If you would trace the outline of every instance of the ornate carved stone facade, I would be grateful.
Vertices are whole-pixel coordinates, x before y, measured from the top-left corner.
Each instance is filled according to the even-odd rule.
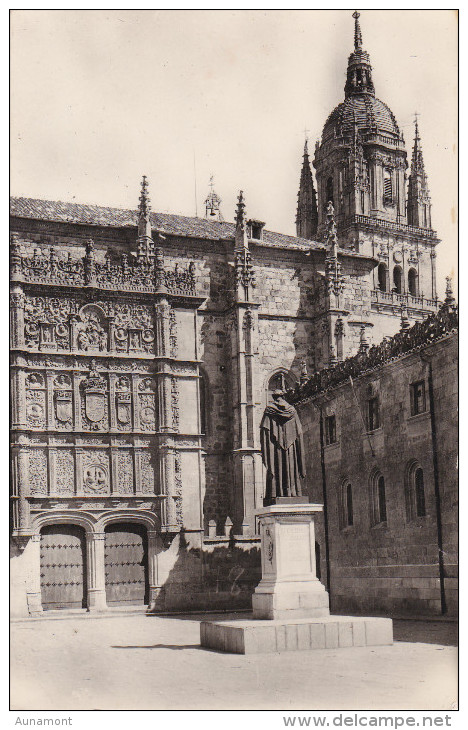
[[[211,571],[232,560],[246,572],[237,600],[248,602],[255,570],[246,568],[243,547],[256,554],[254,509],[262,503],[264,478],[259,449],[259,420],[275,377],[289,387],[376,344],[400,329],[403,304],[410,323],[420,322],[439,308],[435,290],[435,232],[404,221],[402,183],[406,161],[403,141],[390,111],[379,102],[385,121],[394,131],[348,132],[349,112],[328,119],[316,156],[318,208],[312,177],[305,171],[302,177],[308,187],[301,199],[301,216],[313,216],[310,225],[303,221],[303,239],[271,232],[259,221],[247,218],[245,197],[240,193],[234,222],[151,213],[145,177],[138,210],[130,211],[13,197],[11,204],[11,288],[13,483],[13,537],[31,565],[18,580],[30,613],[41,611],[40,569],[37,536],[54,525],[72,524],[86,533],[87,595],[82,599],[90,610],[106,605],[105,544],[118,525],[128,530],[122,544],[130,545],[134,523],[146,529],[145,543],[134,537],[146,558],[148,591],[143,598],[154,608],[232,605],[232,595],[214,592]],[[385,211],[370,202],[381,172],[389,168],[399,197]],[[415,157],[414,199],[427,205],[427,187],[417,192],[423,176],[420,148]],[[400,267],[403,285],[398,292],[387,287],[389,266]],[[227,551],[226,524],[240,547],[216,562]],[[417,287],[407,287],[409,269],[417,271]],[[331,201],[326,186],[331,176],[336,194]],[[361,105],[360,95],[349,90],[348,96]],[[348,84],[354,84],[355,61]],[[107,553],[120,543],[109,541]]]

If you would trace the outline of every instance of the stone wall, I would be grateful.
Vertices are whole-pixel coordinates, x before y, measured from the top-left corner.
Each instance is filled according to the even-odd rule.
[[[309,493],[312,501],[327,503],[331,608],[335,612],[441,614],[441,590],[438,555],[437,512],[429,386],[429,362],[433,372],[434,407],[444,562],[444,584],[448,613],[457,611],[457,380],[456,369],[458,336],[454,333],[366,373],[315,394],[299,403],[298,408],[304,431]],[[415,487],[411,480],[416,465],[422,468],[424,477],[425,515],[419,516],[409,509],[409,492]],[[336,420],[336,442],[323,447],[325,490],[321,465],[320,410],[324,419],[334,414]],[[423,381],[425,385],[425,407],[421,414],[411,415],[410,384]],[[379,476],[384,476],[387,520],[375,520],[375,487]],[[371,432],[366,421],[369,397],[377,397],[380,404],[380,426]],[[317,527],[317,540],[320,546],[322,580],[326,581],[327,573],[324,518],[320,516]],[[349,483],[352,488],[352,526],[343,523],[343,490]]]

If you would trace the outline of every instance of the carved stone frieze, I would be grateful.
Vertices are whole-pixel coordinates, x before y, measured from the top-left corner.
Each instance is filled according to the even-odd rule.
[[[117,453],[118,488],[119,494],[133,494],[134,490],[133,458],[132,452],[128,450],[119,450]]]
[[[155,458],[149,450],[144,450],[140,452],[141,475],[141,492],[146,494],[155,492],[155,471],[154,458]]]
[[[29,451],[28,475],[29,491],[31,495],[46,495],[48,488],[47,455],[46,451],[41,449],[36,449]]]
[[[180,452],[176,451],[175,454],[175,493],[176,513],[176,517],[177,523],[181,528],[183,524],[182,493],[182,487],[181,464],[181,456]]]
[[[156,427],[155,395],[152,393],[140,393],[139,395],[140,415],[139,413],[141,431],[154,431]]]
[[[171,403],[172,421],[172,425],[174,429],[178,430],[179,426],[179,389],[177,379],[173,377],[171,380]]]
[[[177,324],[175,312],[173,308],[170,309],[169,326],[169,332],[170,354],[171,357],[177,357],[178,351],[177,328]]]
[[[55,484],[51,486],[51,492],[63,495],[73,494],[75,490],[75,465],[73,451],[66,449],[58,449],[55,458]]]
[[[96,250],[92,239],[88,239],[85,246],[86,252],[84,257],[74,259],[69,251],[66,256],[60,249],[53,247],[48,251],[35,248],[32,255],[26,255],[19,244],[14,241],[11,245],[12,254],[11,271],[15,279],[47,285],[62,284],[81,287],[90,285],[102,289],[126,291],[152,292],[162,284],[173,294],[195,295],[195,264],[191,261],[185,269],[176,264],[173,269],[166,268],[161,249],[155,249],[151,255],[143,255],[141,250],[136,254],[112,254],[108,252],[103,261],[101,252]]]

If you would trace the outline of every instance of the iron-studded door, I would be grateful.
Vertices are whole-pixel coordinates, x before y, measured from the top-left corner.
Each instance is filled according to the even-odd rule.
[[[121,523],[106,527],[105,542],[105,563],[106,597],[108,605],[138,605],[148,603],[147,537],[146,530],[142,525],[127,523]]]
[[[44,527],[41,532],[40,554],[42,606],[44,610],[86,607],[86,593],[85,534],[83,529],[74,525],[57,525]]]

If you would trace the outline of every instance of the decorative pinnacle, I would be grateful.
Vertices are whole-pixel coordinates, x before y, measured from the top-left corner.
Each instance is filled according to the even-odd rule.
[[[408,316],[408,312],[406,307],[402,302],[401,311],[401,323],[400,327],[401,331],[405,331],[409,329],[411,326]]]
[[[151,208],[150,200],[148,190],[148,181],[146,175],[143,175],[141,185],[141,191],[139,199],[139,213],[140,217],[143,217],[148,220]]]
[[[336,225],[334,215],[334,209],[333,205],[331,201],[329,201],[327,207],[327,242],[331,256],[336,258],[337,254],[337,238]]]
[[[302,358],[300,363],[301,367],[300,383],[302,384],[306,382],[307,382],[309,376],[308,375],[307,365],[305,359],[306,358]]]
[[[241,189],[238,196],[238,200],[235,217],[236,227],[239,228],[245,228],[245,205],[243,193]]]
[[[414,121],[415,125],[415,135],[413,148],[412,155],[412,171],[415,172],[425,173],[421,141],[419,132],[418,117],[419,116],[416,112]]]
[[[360,13],[356,10],[352,16],[355,21],[354,42],[354,46],[356,52],[362,50],[362,35],[359,22]]]
[[[235,231],[235,248],[248,249],[248,243],[246,222],[245,205],[243,191],[241,190],[238,196],[238,200],[235,217],[236,230]]]

